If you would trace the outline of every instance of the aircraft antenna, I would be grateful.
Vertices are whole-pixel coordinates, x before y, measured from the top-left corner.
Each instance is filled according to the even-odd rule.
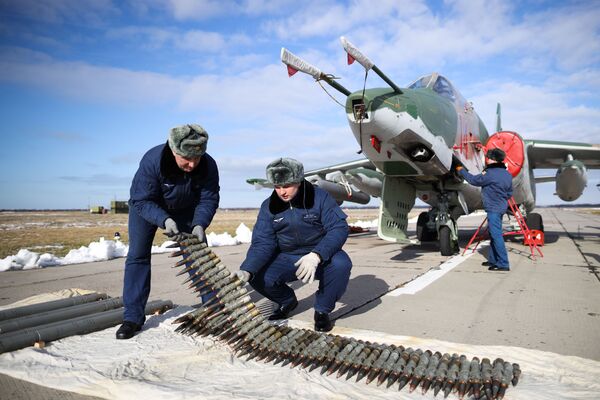
[[[496,123],[496,132],[498,132],[502,131],[501,122],[501,107],[500,103],[497,103],[497,107],[496,116],[497,116]]]

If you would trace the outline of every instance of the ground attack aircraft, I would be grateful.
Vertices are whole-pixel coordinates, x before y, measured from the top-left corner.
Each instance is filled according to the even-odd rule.
[[[466,101],[446,78],[436,73],[424,76],[405,88],[400,88],[350,42],[342,36],[341,43],[347,54],[349,65],[356,61],[364,67],[366,74],[371,70],[381,77],[390,87],[361,90],[352,93],[329,76],[282,47],[281,60],[286,65],[290,77],[299,71],[309,74],[317,81],[324,81],[347,97],[345,110],[353,134],[367,159],[345,163],[306,172],[307,179],[326,190],[339,202],[348,201],[366,204],[370,196],[381,197],[378,234],[382,239],[398,242],[407,242],[407,217],[417,197],[432,207],[418,216],[416,238],[421,241],[439,240],[442,255],[452,255],[458,251],[457,219],[461,216],[483,208],[479,187],[469,185],[453,172],[453,167],[459,162],[473,174],[481,173],[485,165],[484,156],[487,149],[497,147],[505,150],[507,167],[513,178],[513,194],[516,202],[526,216],[530,229],[544,230],[541,215],[532,212],[535,206],[535,183],[556,181],[556,195],[566,202],[579,198],[587,184],[586,168],[600,168],[600,146],[580,143],[533,140],[524,140],[515,132],[501,130],[499,106],[496,133],[490,135],[470,102]],[[558,168],[555,177],[535,178],[532,171],[536,168]],[[265,180],[249,179],[248,183],[265,186]]]

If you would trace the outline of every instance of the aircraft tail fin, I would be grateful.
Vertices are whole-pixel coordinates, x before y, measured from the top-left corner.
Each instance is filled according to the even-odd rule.
[[[496,115],[497,113],[496,128],[496,132],[498,132],[502,131],[501,120],[501,104],[499,103],[497,103],[497,108]]]

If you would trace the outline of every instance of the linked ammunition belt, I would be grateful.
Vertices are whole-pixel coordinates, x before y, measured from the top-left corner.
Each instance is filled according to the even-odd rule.
[[[480,399],[502,399],[509,385],[517,385],[521,372],[519,365],[497,358],[493,363],[487,358],[474,357],[470,360],[465,356],[370,342],[352,338],[272,324],[260,313],[236,275],[230,273],[218,257],[204,244],[191,235],[181,233],[171,238],[181,250],[172,253],[171,257],[184,256],[174,267],[183,267],[177,275],[190,274],[185,283],[200,296],[215,294],[198,308],[173,322],[180,324],[175,331],[190,335],[212,336],[231,345],[237,356],[285,365],[313,370],[320,367],[320,373],[330,375],[336,372],[338,378],[346,374],[346,381],[355,376],[357,382],[364,378],[367,385],[375,380],[378,386],[385,382],[388,388],[395,384],[399,390],[407,386],[410,393],[419,387],[424,395],[431,388],[436,396],[441,390],[446,398],[453,391],[461,400],[465,395]]]

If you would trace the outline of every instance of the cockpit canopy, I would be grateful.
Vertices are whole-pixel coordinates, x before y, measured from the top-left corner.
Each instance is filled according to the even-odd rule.
[[[458,99],[462,99],[462,96],[455,90],[450,82],[446,78],[436,73],[431,74],[427,75],[420,78],[414,82],[408,87],[409,89],[428,88],[432,90],[438,94],[454,102]]]

